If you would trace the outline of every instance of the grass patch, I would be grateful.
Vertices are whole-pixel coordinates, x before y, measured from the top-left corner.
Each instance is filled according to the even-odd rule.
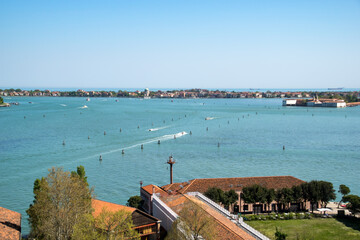
[[[280,231],[287,234],[287,239],[292,240],[309,240],[328,240],[337,239],[356,240],[360,239],[360,221],[357,219],[347,219],[325,218],[314,218],[310,219],[279,220],[253,221],[245,222],[254,228],[264,234],[271,239],[275,239],[274,235],[277,227]]]

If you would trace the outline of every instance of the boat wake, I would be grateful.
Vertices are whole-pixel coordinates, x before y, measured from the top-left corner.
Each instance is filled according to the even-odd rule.
[[[78,107],[81,109],[85,109],[89,107],[85,105],[81,107]]]
[[[163,127],[156,128],[148,129],[148,131],[156,131],[168,128],[169,127],[171,126],[165,126]]]
[[[216,119],[216,117],[206,117],[205,120],[211,120]]]
[[[123,150],[126,150],[131,149],[137,147],[141,147],[139,146],[157,142],[160,140],[160,142],[162,142],[170,140],[179,138],[184,136],[188,134],[188,133],[184,131],[178,133],[165,135],[155,138],[150,139],[146,141],[138,143],[125,147],[112,150],[94,155],[85,158],[83,159],[95,158],[99,156],[100,155],[105,155],[113,153],[120,152]]]
[[[60,106],[66,107],[68,105],[64,104],[60,104]]]

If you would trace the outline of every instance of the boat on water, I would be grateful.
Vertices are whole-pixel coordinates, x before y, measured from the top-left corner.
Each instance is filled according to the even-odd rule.
[[[86,101],[90,101],[90,98],[87,98]]]
[[[341,87],[337,88],[328,88],[328,90],[343,90],[343,88]]]
[[[81,109],[85,109],[89,107],[85,105],[82,107],[81,108]]]

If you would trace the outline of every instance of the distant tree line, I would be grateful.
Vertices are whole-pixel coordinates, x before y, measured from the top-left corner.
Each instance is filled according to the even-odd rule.
[[[291,203],[295,203],[300,204],[305,201],[309,201],[312,206],[320,201],[322,207],[326,207],[329,201],[336,199],[335,191],[332,183],[324,181],[317,181],[313,180],[290,188],[272,189],[268,189],[259,185],[255,185],[243,188],[241,198],[247,203],[258,203],[267,204],[267,209],[270,210],[270,206],[271,202],[276,201],[281,210],[286,211],[290,210],[288,205]]]
[[[319,202],[321,202],[322,207],[326,207],[328,202],[336,199],[335,191],[332,183],[324,181],[314,181],[308,182],[289,188],[273,189],[269,189],[259,185],[254,185],[242,188],[241,197],[245,203],[261,203],[266,205],[267,211],[270,211],[270,204],[275,200],[282,211],[289,211],[289,203],[296,203],[300,204],[305,201],[309,201],[313,205]],[[238,197],[237,193],[233,190],[225,192],[218,188],[213,187],[208,189],[204,194],[215,202],[220,203],[227,207],[237,201]]]

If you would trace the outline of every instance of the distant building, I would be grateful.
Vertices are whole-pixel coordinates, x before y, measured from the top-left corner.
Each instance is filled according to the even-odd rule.
[[[283,106],[296,106],[297,100],[298,99],[284,99],[283,102]]]
[[[0,207],[0,239],[13,240],[20,240],[21,238],[21,214],[17,212]]]
[[[347,106],[345,101],[340,99],[320,99],[317,97],[313,97],[313,99],[300,99],[302,98],[294,99],[284,99],[282,105],[285,106],[298,106],[317,107],[331,107],[340,108],[345,107]]]
[[[138,231],[141,237],[141,240],[156,240],[160,239],[160,220],[138,209],[118,204],[108,202],[95,199],[92,199],[92,208],[94,209],[93,216],[97,217],[105,207],[108,211],[114,212],[124,210],[131,213],[134,226],[134,229]]]
[[[150,92],[148,88],[147,87],[144,91],[144,98],[150,98]]]

